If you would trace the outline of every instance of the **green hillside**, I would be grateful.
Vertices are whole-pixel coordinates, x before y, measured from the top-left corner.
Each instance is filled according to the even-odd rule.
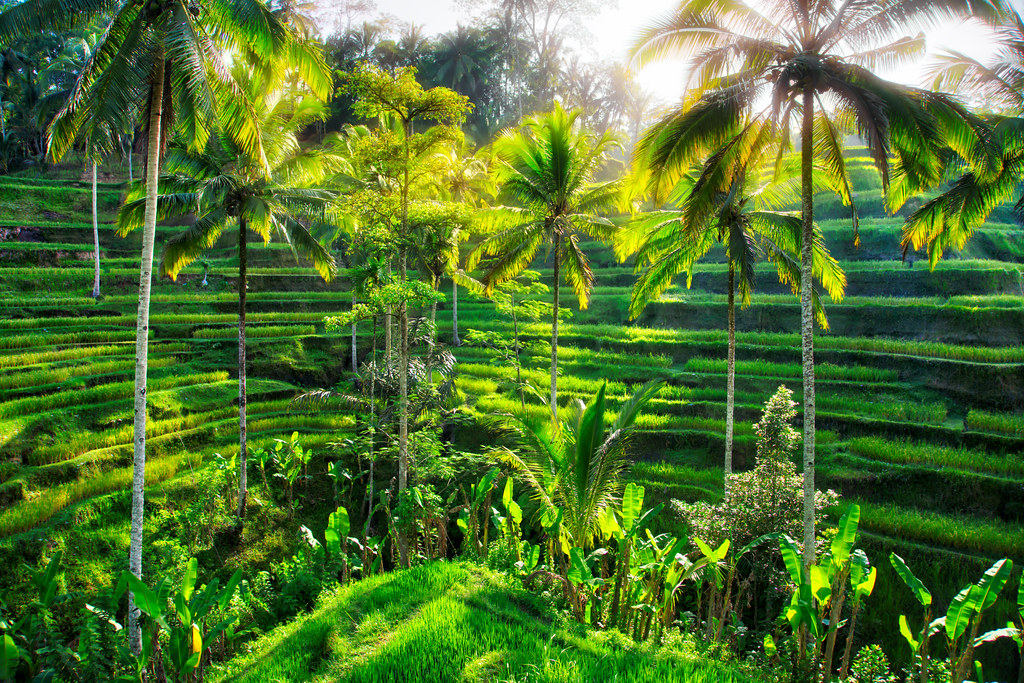
[[[752,683],[761,680],[752,668],[747,674],[738,667],[709,662],[681,644],[656,649],[640,646],[626,638],[616,638],[558,622],[537,596],[511,584],[507,578],[471,564],[436,564],[370,577],[325,597],[317,610],[255,643],[251,652],[220,668],[216,681],[350,681],[354,682],[417,681],[439,683],[464,681],[555,682],[610,680],[626,682]]]
[[[831,330],[818,333],[818,484],[863,507],[864,546],[881,575],[862,619],[861,636],[896,651],[895,619],[916,607],[884,558],[894,549],[907,559],[943,604],[1000,556],[1024,561],[1024,346],[1024,253],[1019,225],[989,223],[967,247],[930,271],[921,257],[900,261],[898,220],[865,213],[858,250],[843,220],[824,211],[822,225],[850,280],[845,301],[826,306]],[[65,579],[69,591],[99,591],[122,569],[128,548],[138,237],[117,238],[112,225],[122,186],[101,187],[102,299],[92,298],[91,226],[84,183],[11,176],[0,178],[0,193],[16,199],[0,206],[0,553],[9,568],[57,549],[69,551]],[[639,661],[633,650],[555,626],[542,614],[509,606],[531,599],[477,569],[455,564],[363,580],[326,599],[311,616],[259,641],[252,654],[231,665],[230,680],[299,680],[310,671],[321,679],[388,680],[389,661],[422,662],[422,680],[457,680],[471,672],[501,672],[502,680],[580,680],[567,663],[608,680],[743,680],[667,657]],[[294,518],[263,502],[240,540],[218,530],[212,538],[190,525],[225,478],[219,463],[237,453],[235,245],[225,238],[205,261],[189,266],[177,280],[155,279],[151,313],[147,549],[150,575],[163,575],[192,554],[213,571],[269,571],[292,550],[300,523],[320,537],[332,505],[329,480],[320,475],[307,484],[304,506]],[[721,497],[725,391],[725,269],[714,257],[698,268],[691,290],[676,286],[632,323],[626,313],[634,274],[605,247],[586,245],[598,272],[593,302],[560,330],[560,391],[564,397],[590,397],[606,379],[612,407],[648,379],[668,380],[639,424],[630,479],[646,486],[651,502],[716,500]],[[354,434],[355,415],[345,407],[300,411],[290,401],[302,391],[348,381],[349,335],[325,330],[324,318],[350,310],[346,278],[326,285],[281,245],[251,249],[249,300],[249,440],[256,449],[296,431],[315,453],[351,458],[332,446]],[[736,459],[740,469],[753,463],[753,424],[765,401],[781,383],[801,394],[797,300],[765,270],[750,307],[738,313]],[[457,387],[477,417],[519,406],[510,384],[513,371],[483,347],[452,348],[458,363]],[[543,388],[550,358],[548,326],[526,324],[525,377]],[[464,295],[458,305],[460,330],[512,330],[490,303]],[[455,428],[454,440],[469,451],[487,440],[479,428]],[[440,341],[451,341],[450,301],[438,307]],[[21,568],[3,573],[2,587],[16,587],[27,577]],[[459,657],[436,660],[425,655],[437,647],[452,647]],[[369,352],[369,325],[359,329],[360,356]],[[682,524],[666,512],[657,525],[675,532]],[[177,229],[161,226],[156,247]],[[224,528],[211,510],[205,528]],[[551,277],[549,264],[537,263],[543,282]],[[397,594],[407,602],[387,606]]]

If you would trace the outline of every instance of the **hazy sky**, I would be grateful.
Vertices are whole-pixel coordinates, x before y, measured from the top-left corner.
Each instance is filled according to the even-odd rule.
[[[678,0],[614,0],[610,7],[588,21],[585,27],[591,36],[583,44],[576,47],[584,56],[610,61],[625,62],[628,49],[637,32],[657,17],[669,11],[678,4]],[[460,21],[467,23],[467,13],[459,9],[452,0],[376,0],[377,12],[391,14],[403,21],[411,21],[424,26],[427,33],[431,35],[453,29]],[[992,54],[994,41],[990,33],[972,21],[965,24],[959,22],[934,32],[928,36],[929,52],[952,48],[984,60]],[[665,100],[674,100],[682,94],[681,62],[650,65],[637,76],[642,86]],[[922,85],[923,69],[919,67],[900,74],[886,74],[890,78],[914,85]],[[1024,9],[1024,0],[1011,0],[1020,9]]]

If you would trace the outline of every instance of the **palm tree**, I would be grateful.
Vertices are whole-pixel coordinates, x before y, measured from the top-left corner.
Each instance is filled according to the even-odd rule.
[[[414,163],[434,149],[442,137],[414,131],[414,122],[432,121],[440,125],[433,130],[441,131],[462,124],[470,107],[467,98],[443,87],[425,90],[415,81],[415,69],[399,68],[391,74],[369,64],[363,64],[347,76],[346,89],[357,98],[352,110],[356,115],[367,119],[392,120],[396,125],[394,140],[398,140],[391,163],[400,188],[398,234],[393,236],[398,246],[399,268],[399,282],[403,287],[407,285],[410,192],[416,179]],[[408,305],[404,300],[398,306],[400,336],[399,409],[399,457],[398,490],[405,490],[408,484],[409,464],[408,434],[409,398],[409,369],[410,359]],[[400,533],[399,542],[402,565],[408,567],[408,548],[406,536]]]
[[[951,181],[949,189],[923,204],[906,219],[903,237],[904,254],[912,245],[914,249],[927,248],[930,264],[933,269],[946,249],[962,249],[973,234],[974,228],[984,223],[996,207],[1017,197],[1015,212],[1018,217],[1024,216],[1024,196],[1018,196],[1019,184],[1024,178],[1024,147],[1020,133],[1024,125],[1021,114],[1024,107],[1024,21],[1012,8],[997,31],[1001,38],[1001,47],[990,63],[984,64],[960,52],[952,51],[942,55],[935,66],[933,88],[963,92],[995,112],[985,116],[985,132],[1000,151],[998,163],[993,165],[983,158],[980,163],[954,149],[948,157],[947,176]]]
[[[321,95],[327,94],[333,84],[320,54],[298,42],[260,0],[197,0],[137,1],[77,0],[72,8],[62,0],[28,0],[0,13],[0,44],[17,37],[67,29],[101,16],[109,17],[102,39],[75,84],[70,97],[53,122],[48,137],[50,155],[59,160],[82,131],[91,139],[90,131],[105,126],[110,130],[130,130],[141,120],[147,138],[146,197],[137,322],[134,421],[134,450],[132,523],[129,570],[139,578],[142,572],[141,552],[145,470],[146,392],[149,308],[157,206],[158,178],[165,141],[169,138],[174,119],[196,150],[204,148],[219,100],[234,87],[224,62],[224,44],[253,59],[260,70],[292,67]],[[223,119],[230,123],[224,132],[252,155],[261,158],[260,137],[247,110],[236,109]],[[130,594],[129,635],[133,652],[141,652],[138,611]]]
[[[673,187],[673,178],[693,161],[721,147],[751,119],[772,121],[784,150],[792,146],[790,123],[800,117],[802,239],[801,244],[801,322],[804,404],[804,562],[810,566],[814,558],[814,484],[815,422],[812,289],[814,169],[822,173],[831,189],[852,207],[853,197],[842,151],[843,131],[840,122],[853,121],[870,150],[886,190],[903,194],[937,182],[941,171],[941,136],[973,127],[968,112],[948,98],[884,81],[871,73],[873,68],[897,66],[923,53],[924,34],[905,35],[909,27],[924,27],[956,14],[994,15],[999,4],[985,0],[890,0],[886,2],[859,0],[798,0],[762,3],[683,0],[677,9],[643,31],[633,50],[642,63],[679,53],[690,57],[691,96],[679,107],[664,116],[643,138],[636,157],[649,159],[656,187]],[[898,187],[890,188],[890,159],[896,157],[901,174]]]
[[[728,269],[727,301],[728,321],[727,384],[724,469],[726,489],[732,472],[735,390],[735,295],[738,289],[742,307],[749,305],[754,283],[756,261],[762,257],[775,264],[780,282],[788,283],[798,295],[801,272],[799,264],[801,232],[800,216],[770,210],[789,202],[786,184],[772,182],[771,174],[761,174],[757,168],[764,159],[770,140],[756,128],[745,131],[757,141],[751,143],[741,134],[705,162],[696,176],[686,175],[674,191],[683,208],[641,214],[631,222],[616,250],[621,260],[633,253],[637,254],[635,268],[644,271],[634,286],[629,311],[631,319],[636,318],[650,301],[658,299],[680,273],[686,273],[689,288],[695,262],[703,257],[717,244],[724,246]],[[814,275],[825,287],[834,301],[842,298],[846,280],[838,263],[829,253],[817,228],[814,237]],[[814,303],[819,324],[827,330],[827,320],[814,291]]]
[[[599,531],[599,520],[607,508],[615,505],[621,497],[624,472],[631,463],[627,453],[628,434],[638,414],[661,387],[660,383],[647,383],[622,405],[609,430],[605,427],[606,400],[604,383],[588,406],[579,398],[568,403],[561,418],[538,419],[525,413],[497,418],[500,447],[492,453],[523,476],[543,512],[562,513],[562,527],[572,545],[588,551]]]
[[[507,130],[496,143],[498,163],[496,171],[501,188],[501,198],[514,205],[497,207],[484,213],[483,221],[499,229],[481,243],[470,262],[469,269],[485,254],[495,257],[482,280],[488,293],[498,284],[515,277],[533,262],[542,245],[549,245],[553,255],[553,306],[552,319],[550,410],[557,419],[557,378],[558,322],[560,285],[563,275],[575,294],[581,308],[587,307],[594,282],[594,274],[580,244],[581,236],[608,240],[615,230],[612,223],[597,213],[618,201],[621,188],[619,181],[595,182],[595,175],[609,152],[620,145],[610,134],[594,136],[579,126],[580,111],[565,111],[557,102],[552,112],[525,120],[519,130]]]
[[[250,231],[266,244],[276,232],[295,250],[308,258],[324,280],[332,279],[336,270],[334,258],[314,234],[331,231],[336,192],[319,186],[338,167],[331,155],[319,149],[300,147],[298,134],[325,113],[321,104],[290,89],[276,89],[241,73],[237,77],[258,120],[262,137],[262,158],[248,155],[236,142],[218,132],[213,134],[203,152],[193,152],[181,147],[172,147],[166,158],[166,171],[158,204],[164,217],[195,215],[194,225],[167,241],[162,258],[161,273],[175,280],[179,272],[216,244],[223,233],[236,226],[238,239],[238,297],[239,463],[239,490],[237,514],[241,525],[247,502],[246,338],[247,243]],[[128,199],[119,216],[119,230],[122,234],[141,225],[144,198],[136,197]]]
[[[483,194],[492,195],[493,191],[489,169],[491,160],[487,149],[481,148],[470,154],[464,139],[460,144],[456,144],[438,155],[443,170],[438,179],[438,185],[444,198],[457,203],[464,203],[478,208]],[[464,273],[459,267],[460,256],[457,252],[452,277],[452,318],[453,346],[461,346],[458,328],[458,283]],[[458,240],[465,241],[470,237],[470,232],[462,229],[457,236]]]

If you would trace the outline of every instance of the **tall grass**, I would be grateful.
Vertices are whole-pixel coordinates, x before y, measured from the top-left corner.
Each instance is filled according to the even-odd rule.
[[[998,414],[975,409],[971,409],[967,416],[967,426],[972,430],[992,432],[1020,437],[1024,437],[1024,416],[1015,414]]]
[[[826,363],[822,363],[815,366],[815,379],[879,383],[896,381],[898,374],[894,371],[862,366],[842,366]],[[795,363],[777,363],[758,359],[753,361],[736,361],[736,374],[741,375],[748,375],[787,378],[798,378],[802,376],[802,365]],[[727,367],[726,361],[701,357],[688,359],[683,371],[706,374],[725,374]]]
[[[0,512],[0,537],[5,537],[35,528],[42,524],[67,507],[89,498],[117,491],[130,490],[132,478],[132,467],[124,467],[101,472],[50,488],[29,499]],[[146,481],[148,485],[159,483],[171,477],[184,467],[196,461],[196,456],[189,454],[148,460],[146,464]]]
[[[1015,476],[1024,477],[1024,460],[1018,455],[1010,455],[1002,456],[989,454],[979,449],[970,450],[963,448],[946,447],[925,443],[916,443],[909,441],[891,441],[876,437],[859,437],[848,441],[848,448],[851,453],[869,459],[901,465],[920,465],[958,469],[1004,476]]]
[[[350,683],[391,682],[456,683],[470,680],[537,681],[565,683],[581,681],[693,683],[737,683],[750,680],[736,668],[681,650],[662,648],[656,656],[625,639],[590,631],[580,631],[551,621],[534,597],[484,569],[459,563],[434,563],[408,570],[380,575],[357,582],[328,597],[315,612],[257,641],[251,653],[222,667],[220,681],[293,681],[342,679]]]
[[[89,346],[68,348],[58,350],[0,355],[0,370],[11,368],[22,367],[40,364],[134,354],[134,344],[125,343],[116,345]],[[151,344],[151,353],[182,353],[191,349],[186,343],[159,342]]]
[[[31,397],[0,403],[0,418],[40,412],[77,405],[88,405],[132,397],[134,390],[134,381],[125,381],[96,386],[91,388],[66,391],[43,396]],[[150,394],[167,389],[196,384],[203,384],[224,381],[229,377],[227,372],[219,371],[180,376],[173,376],[149,380],[147,388]]]
[[[1024,531],[1019,524],[1010,524],[997,520],[983,520],[961,516],[952,517],[933,512],[899,507],[895,504],[875,504],[861,502],[861,524],[865,529],[897,538],[934,546],[944,547],[996,557],[1024,558]]]

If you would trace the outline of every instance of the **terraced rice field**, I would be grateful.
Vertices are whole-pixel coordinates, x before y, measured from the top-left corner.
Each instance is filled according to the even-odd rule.
[[[904,263],[899,259],[898,220],[866,212],[859,251],[842,219],[822,221],[827,237],[850,277],[846,300],[827,307],[831,330],[817,336],[820,483],[865,506],[863,524],[878,551],[898,550],[947,567],[945,584],[963,583],[989,557],[1024,559],[1024,416],[1024,253],[1019,226],[992,222],[965,250],[930,272],[926,262]],[[73,518],[76,505],[125,490],[130,477],[138,237],[117,238],[111,227],[121,187],[101,187],[101,264],[104,296],[98,303],[88,296],[92,283],[92,236],[85,185],[1,178],[0,190],[20,197],[0,210],[0,539],[40,534]],[[647,486],[653,499],[714,500],[722,491],[721,457],[725,409],[725,265],[712,259],[698,268],[691,289],[674,288],[633,323],[626,316],[633,268],[615,262],[608,247],[589,245],[597,271],[597,287],[590,309],[576,312],[560,332],[560,392],[564,398],[591,395],[606,378],[611,401],[622,400],[636,383],[665,379],[653,413],[641,418],[633,478]],[[156,280],[151,311],[149,481],[153,486],[195,469],[201,461],[236,451],[234,245],[226,242],[207,257],[206,287],[202,263],[186,269],[178,281]],[[344,411],[296,412],[290,399],[305,388],[330,386],[346,376],[350,338],[324,329],[323,318],[349,310],[351,302],[344,276],[327,285],[278,245],[250,249],[249,337],[249,434],[255,447],[296,430],[316,445],[342,437],[353,421]],[[751,306],[738,313],[736,458],[740,467],[753,464],[753,423],[764,401],[783,382],[801,396],[797,301],[764,269]],[[512,372],[487,349],[463,346],[454,350],[459,363],[458,386],[478,414],[517,409]],[[546,323],[523,325],[525,377],[540,388],[546,386],[550,348]],[[464,297],[459,303],[459,329],[512,331],[489,302]],[[450,341],[449,306],[443,303],[438,312],[441,341]],[[907,596],[881,593],[872,600],[900,602]],[[368,329],[360,329],[361,353],[369,346]],[[178,228],[162,225],[157,242]],[[547,282],[551,272],[536,264]]]

